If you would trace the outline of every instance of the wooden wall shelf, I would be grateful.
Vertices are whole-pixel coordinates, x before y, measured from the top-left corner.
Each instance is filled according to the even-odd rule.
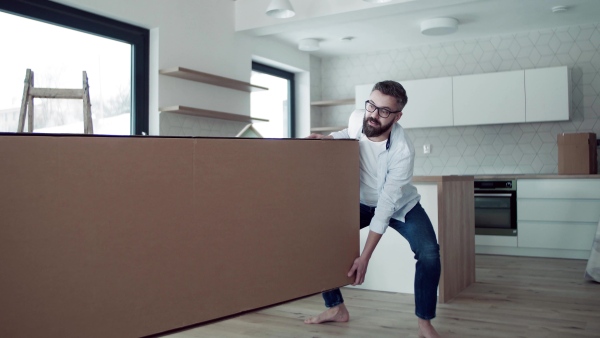
[[[190,107],[177,105],[178,106],[172,106],[161,108],[160,107],[159,111],[173,113],[189,115],[203,117],[226,120],[242,122],[248,123],[259,122],[268,122],[269,120],[265,119],[252,117],[248,116],[215,111],[203,109],[194,108]]]
[[[354,98],[349,98],[347,99],[333,100],[321,101],[317,101],[311,102],[311,106],[329,106],[348,105],[356,103]]]
[[[244,82],[224,77],[201,72],[181,67],[174,67],[160,70],[159,73],[165,75],[184,79],[204,83],[247,92],[268,90],[268,88],[259,86]]]

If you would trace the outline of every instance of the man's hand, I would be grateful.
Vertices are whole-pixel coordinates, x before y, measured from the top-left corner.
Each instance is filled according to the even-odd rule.
[[[376,233],[372,231],[369,231],[368,237],[360,257],[356,258],[348,274],[348,278],[355,274],[355,280],[352,286],[360,285],[364,282],[368,264],[371,257],[382,235],[383,234]]]
[[[310,139],[333,139],[333,136],[329,135],[324,135],[316,133],[311,133],[310,135],[305,138]]]
[[[364,282],[368,264],[368,259],[365,258],[364,259],[363,256],[356,258],[353,264],[353,265],[348,273],[348,278],[355,274],[355,279],[353,283],[352,284],[353,286],[360,285]]]

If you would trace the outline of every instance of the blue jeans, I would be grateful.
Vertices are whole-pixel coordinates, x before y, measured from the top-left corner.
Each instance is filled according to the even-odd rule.
[[[412,251],[415,255],[416,263],[416,269],[414,283],[415,307],[415,313],[417,317],[426,320],[434,319],[436,315],[437,292],[441,271],[439,248],[434,230],[430,220],[423,207],[419,203],[405,216],[405,223],[394,219],[390,219],[389,227],[397,231],[408,241]],[[334,289],[322,293],[327,308],[336,306],[344,302],[340,289]],[[375,208],[360,204],[360,227],[361,229],[369,225],[372,218],[374,216]]]

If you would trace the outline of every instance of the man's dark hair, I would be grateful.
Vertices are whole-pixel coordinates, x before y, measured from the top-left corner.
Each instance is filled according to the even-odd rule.
[[[375,84],[372,91],[379,90],[382,94],[391,96],[396,98],[398,106],[398,110],[402,110],[407,103],[408,98],[407,97],[406,92],[402,85],[396,81],[386,80],[387,81],[382,81]]]

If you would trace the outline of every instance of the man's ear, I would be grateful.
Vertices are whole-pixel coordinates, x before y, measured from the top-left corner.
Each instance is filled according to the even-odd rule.
[[[402,117],[403,113],[404,112],[399,112],[395,118],[395,119],[394,123],[398,122],[401,117]]]

